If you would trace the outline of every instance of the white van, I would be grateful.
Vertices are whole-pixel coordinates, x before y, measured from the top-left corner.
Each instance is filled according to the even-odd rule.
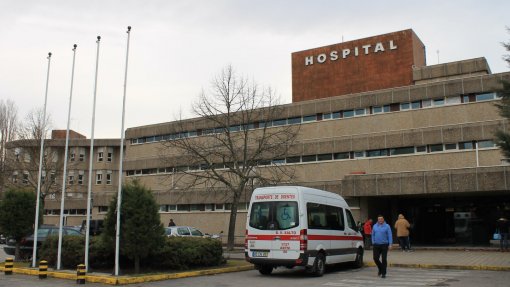
[[[278,266],[285,266],[289,268],[296,266],[305,266],[307,271],[316,276],[323,276],[325,265],[343,262],[351,262],[358,268],[363,265],[363,239],[361,233],[357,230],[355,222],[346,201],[339,195],[330,192],[299,186],[280,186],[276,187],[257,188],[252,195],[247,219],[245,243],[245,256],[247,261],[254,264],[261,274],[268,275]]]

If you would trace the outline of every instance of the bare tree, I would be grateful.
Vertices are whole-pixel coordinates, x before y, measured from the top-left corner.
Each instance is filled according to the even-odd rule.
[[[38,181],[38,174],[40,162],[40,146],[41,138],[45,139],[44,155],[42,163],[43,167],[43,171],[41,189],[41,209],[44,209],[44,201],[47,196],[51,194],[55,194],[59,192],[59,187],[57,179],[62,173],[64,159],[63,158],[63,147],[54,141],[48,140],[51,123],[49,114],[44,122],[43,119],[43,110],[35,110],[28,113],[24,120],[23,124],[19,125],[17,139],[7,143],[5,167],[5,174],[9,179],[4,181],[6,186],[17,188],[28,188],[34,191],[37,189]]]
[[[279,163],[288,153],[298,134],[299,125],[281,125],[275,120],[287,118],[282,113],[282,108],[278,103],[273,90],[269,88],[261,88],[256,84],[236,75],[232,66],[227,66],[212,82],[210,92],[202,91],[198,100],[193,106],[192,111],[203,124],[204,128],[197,130],[197,137],[181,136],[180,132],[187,131],[187,121],[181,120],[177,122],[175,132],[171,139],[163,142],[166,163],[176,168],[176,181],[180,187],[188,189],[197,188],[212,190],[221,190],[227,192],[227,203],[231,203],[228,237],[228,248],[233,249],[237,211],[241,196],[249,187],[253,188],[254,182],[259,186],[293,181],[294,170]],[[179,155],[169,157],[168,152]]]
[[[10,100],[0,100],[0,173],[1,171],[0,180],[0,195],[3,194],[3,190],[4,182],[6,154],[6,148],[7,142],[13,141],[16,136],[17,127],[18,123],[17,114],[17,108],[14,102]]]

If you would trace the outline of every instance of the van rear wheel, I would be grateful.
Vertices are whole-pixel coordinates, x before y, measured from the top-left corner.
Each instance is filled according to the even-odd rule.
[[[323,276],[323,275],[325,271],[325,257],[323,253],[318,253],[314,261],[314,263],[311,272],[313,276],[319,277]]]
[[[272,273],[273,269],[273,267],[271,266],[261,265],[258,269],[260,274],[265,275],[270,275]]]

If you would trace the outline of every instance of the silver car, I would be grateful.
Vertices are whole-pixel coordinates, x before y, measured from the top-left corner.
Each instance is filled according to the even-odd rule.
[[[219,238],[219,235],[212,235],[206,234],[202,232],[198,229],[194,227],[186,226],[173,226],[169,227],[165,227],[165,234],[169,237],[173,236],[180,237],[196,237],[215,238]]]

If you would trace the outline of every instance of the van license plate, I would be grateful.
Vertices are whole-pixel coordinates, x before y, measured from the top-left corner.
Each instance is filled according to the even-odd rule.
[[[252,257],[267,257],[268,255],[268,251],[253,251],[252,253]]]

